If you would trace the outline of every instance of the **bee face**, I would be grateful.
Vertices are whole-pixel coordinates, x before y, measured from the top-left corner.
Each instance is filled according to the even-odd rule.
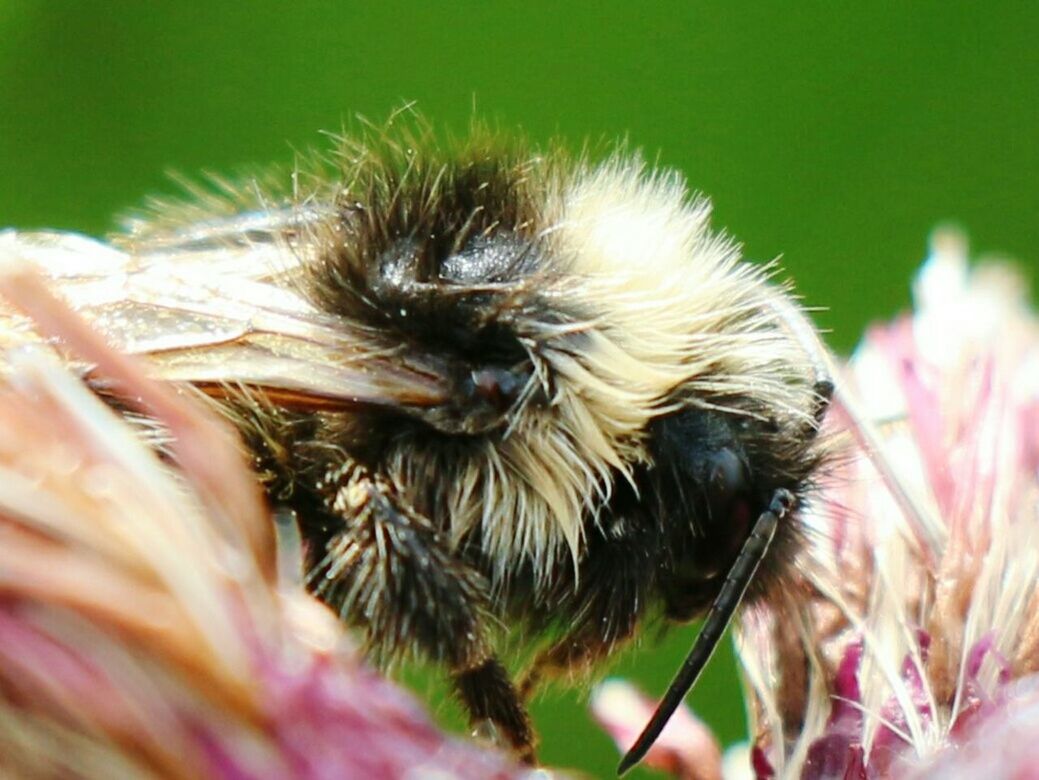
[[[522,754],[534,741],[520,699],[540,678],[594,663],[631,636],[649,611],[659,607],[672,620],[689,620],[714,605],[695,657],[712,648],[761,561],[768,578],[778,576],[798,538],[794,512],[819,462],[814,436],[827,388],[789,324],[790,298],[758,269],[741,262],[736,245],[708,228],[708,202],[688,196],[680,176],[648,170],[638,159],[618,153],[597,164],[556,151],[541,153],[479,133],[463,145],[438,145],[422,134],[342,142],[336,176],[276,207],[209,222],[139,227],[118,249],[92,249],[120,272],[118,286],[65,279],[70,296],[116,342],[149,358],[159,376],[193,383],[214,397],[239,424],[264,473],[280,471],[271,498],[291,502],[310,541],[313,590],[365,631],[375,655],[392,657],[413,648],[447,664],[474,719],[491,719]],[[522,621],[532,630],[549,621],[567,625],[563,638],[542,651],[518,692],[497,662],[484,625],[490,615]],[[17,251],[51,263],[53,278],[62,278],[52,245],[83,255],[82,239],[16,236]]]

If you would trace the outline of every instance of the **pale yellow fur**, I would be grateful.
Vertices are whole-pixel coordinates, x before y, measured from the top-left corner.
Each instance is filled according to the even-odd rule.
[[[755,395],[776,418],[808,417],[812,402],[811,375],[803,352],[783,329],[769,300],[784,293],[767,283],[763,270],[740,261],[738,246],[708,227],[710,204],[703,198],[690,198],[681,177],[673,173],[648,173],[640,162],[617,158],[594,168],[583,168],[546,188],[543,237],[560,272],[534,281],[539,297],[558,300],[559,309],[595,312],[576,327],[548,325],[526,337],[539,348],[531,353],[551,389],[550,408],[522,409],[504,442],[489,442],[471,458],[458,483],[443,486],[456,543],[479,527],[486,554],[495,563],[495,585],[504,585],[517,560],[529,560],[542,584],[560,557],[568,555],[576,566],[584,554],[585,517],[597,518],[619,479],[630,479],[633,467],[648,460],[644,435],[651,419],[686,405],[712,406],[719,393]],[[391,469],[401,486],[427,484],[432,466],[422,454],[402,446]]]

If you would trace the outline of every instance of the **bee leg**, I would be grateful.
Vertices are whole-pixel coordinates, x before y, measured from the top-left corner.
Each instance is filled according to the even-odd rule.
[[[522,760],[534,761],[534,737],[528,714],[505,670],[494,655],[484,632],[488,601],[484,579],[450,552],[445,541],[430,520],[410,507],[391,481],[356,464],[348,464],[329,476],[323,487],[327,511],[341,518],[345,527],[328,541],[326,554],[311,574],[311,588],[349,623],[365,628],[368,649],[377,662],[386,662],[412,649],[449,668],[459,697],[475,725],[490,721]]]
[[[486,660],[472,668],[455,671],[452,678],[459,696],[469,713],[471,721],[474,725],[490,721],[509,743],[520,760],[529,765],[537,765],[534,734],[525,705],[502,664],[493,656],[489,656]]]
[[[565,599],[560,606],[563,613],[575,615],[574,622],[566,634],[537,655],[520,683],[520,691],[525,700],[529,698],[543,681],[590,668],[610,655],[616,647],[628,641],[634,634],[656,576],[659,540],[654,534],[646,532],[627,533],[596,538],[581,570],[579,591]]]

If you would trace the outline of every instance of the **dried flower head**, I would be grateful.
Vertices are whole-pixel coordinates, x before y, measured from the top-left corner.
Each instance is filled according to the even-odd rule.
[[[113,383],[127,403],[169,431],[169,464],[143,443],[126,422],[103,404],[50,351],[40,347],[6,354],[0,390],[0,775],[23,778],[383,778],[398,777],[503,778],[527,775],[500,754],[442,736],[409,697],[367,669],[344,638],[340,622],[305,594],[288,570],[277,576],[278,552],[262,497],[231,432],[202,405],[146,378],[135,363],[110,349],[21,265],[6,259],[0,271],[0,293],[32,317],[37,327]]]
[[[789,600],[746,613],[741,628],[742,658],[752,696],[757,776],[883,777],[921,771],[947,748],[971,743],[990,715],[1004,715],[1019,686],[1011,684],[1036,672],[1039,657],[1039,323],[1026,304],[1023,281],[1006,265],[989,264],[969,270],[965,240],[953,230],[937,231],[931,253],[915,284],[915,314],[871,329],[848,367],[844,397],[860,399],[861,408],[848,400],[832,424],[855,432],[859,445],[845,456],[808,517],[814,533]]]

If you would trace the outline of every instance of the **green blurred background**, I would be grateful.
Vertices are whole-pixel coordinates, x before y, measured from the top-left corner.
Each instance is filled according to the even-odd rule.
[[[934,223],[953,219],[969,230],[976,249],[1013,255],[1034,274],[1039,253],[1039,4],[1026,2],[747,3],[695,2],[351,3],[347,2],[153,3],[107,0],[100,2],[0,2],[0,226],[49,227],[104,233],[149,194],[176,193],[166,172],[232,172],[253,163],[292,162],[294,150],[323,146],[319,129],[337,129],[357,113],[378,121],[407,99],[435,122],[461,130],[475,112],[544,140],[557,135],[574,143],[623,136],[666,165],[677,167],[716,203],[716,221],[742,240],[750,257],[767,260],[778,255],[810,305],[829,307],[817,317],[838,350],[850,350],[866,323],[908,305],[908,283]],[[547,762],[611,777],[617,752],[586,718],[581,694],[550,691],[535,707]],[[744,735],[743,709],[729,650],[715,660],[691,701],[727,744]],[[660,693],[695,633],[684,627],[659,644],[649,637],[614,670]],[[424,678],[434,709],[447,720],[457,717],[443,690]]]

